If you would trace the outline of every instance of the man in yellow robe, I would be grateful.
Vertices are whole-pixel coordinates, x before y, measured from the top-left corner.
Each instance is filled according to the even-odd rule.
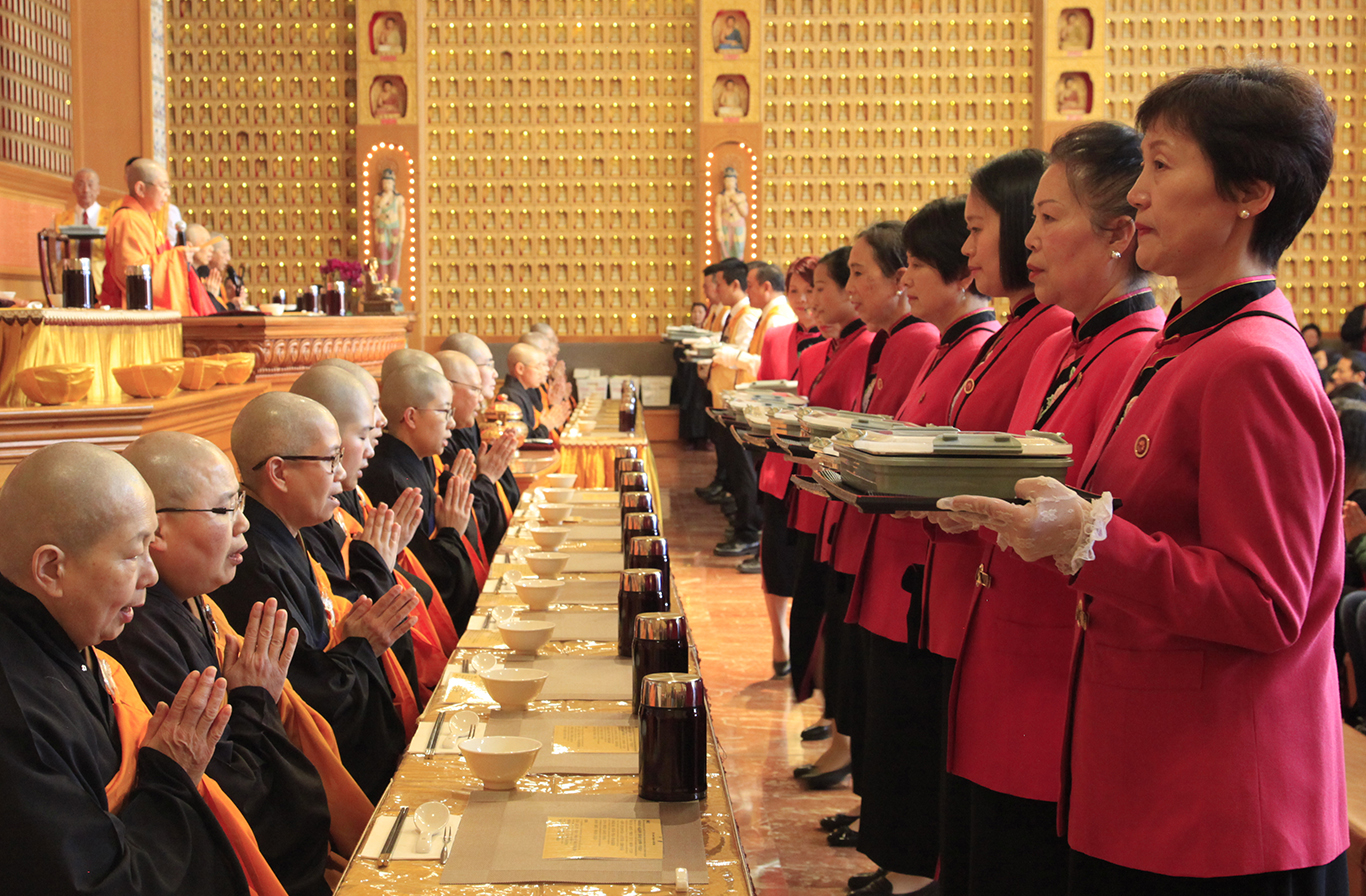
[[[112,207],[99,204],[100,182],[98,173],[89,168],[82,168],[73,175],[72,190],[75,201],[73,206],[65,209],[56,215],[53,225],[54,229],[75,225],[108,227]],[[69,249],[69,256],[90,258],[92,275],[95,283],[101,283],[105,266],[105,245],[103,240],[95,239],[74,240]]]
[[[166,205],[170,194],[170,185],[167,173],[161,166],[147,159],[140,159],[129,165],[127,183],[129,194],[114,208],[106,238],[106,268],[99,303],[118,308],[126,305],[126,269],[128,265],[147,264],[152,266],[152,290],[154,306],[178,311],[185,316],[213,314],[212,305],[198,278],[188,268],[185,252],[171,246],[165,236],[155,225],[154,215]]]

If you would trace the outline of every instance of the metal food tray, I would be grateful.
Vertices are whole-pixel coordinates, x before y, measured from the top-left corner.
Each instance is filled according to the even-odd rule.
[[[710,407],[705,409],[708,416],[722,425],[729,427],[737,422],[734,412],[726,408],[719,409]]]
[[[892,513],[904,511],[923,512],[938,511],[938,498],[915,496],[865,493],[845,483],[837,471],[827,468],[819,468],[814,472],[815,480],[795,476],[791,479],[797,487],[850,504],[863,512],[874,513]],[[1068,486],[1074,493],[1088,500],[1095,500],[1099,494]],[[1011,497],[1003,499],[1012,504],[1023,505],[1029,503],[1025,499]],[[1112,497],[1112,509],[1117,510],[1124,505],[1121,499]]]
[[[737,426],[732,428],[732,433],[743,444],[769,451],[782,451],[767,435],[752,430],[742,429]]]
[[[1049,476],[1061,480],[1072,462],[1069,456],[998,456],[930,455],[916,456],[872,455],[848,446],[841,446],[838,469],[842,480],[868,494],[920,494],[931,493],[943,496],[974,494],[1007,499],[1013,498],[1017,480],[1039,476]]]
[[[776,447],[789,457],[794,463],[809,467],[814,465],[815,454],[809,447],[805,440],[796,441],[787,439],[775,433],[769,434]]]
[[[808,477],[793,475],[791,479],[792,484],[798,489],[824,499],[829,499],[830,495],[823,486],[821,482]]]

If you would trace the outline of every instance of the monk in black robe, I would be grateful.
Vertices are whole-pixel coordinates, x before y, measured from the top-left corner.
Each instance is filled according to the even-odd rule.
[[[493,403],[498,394],[498,376],[492,354],[486,343],[478,337],[468,333],[459,333],[446,337],[441,346],[441,351],[454,351],[465,355],[473,361],[479,371],[483,400],[483,410]],[[473,451],[480,438],[476,421],[476,426],[455,429],[441,458],[449,467],[459,449],[466,448]],[[518,506],[521,492],[514,473],[509,466],[496,480],[500,499],[505,503],[504,512],[509,518]]]
[[[480,594],[474,565],[463,535],[470,524],[473,502],[465,475],[452,476],[443,492],[438,493],[434,457],[443,449],[452,426],[453,389],[442,372],[414,362],[391,372],[382,382],[381,405],[389,425],[376,444],[375,453],[359,482],[372,501],[393,504],[406,489],[417,487],[422,493],[423,522],[407,544],[435,585],[458,634],[463,634]],[[457,456],[457,465],[473,466],[473,457],[466,454],[464,462]]]
[[[133,757],[126,753],[114,706],[92,646],[117,636],[144,601],[144,590],[158,578],[147,549],[157,528],[152,495],[131,465],[110,451],[85,443],[63,442],[35,452],[12,472],[0,494],[0,517],[15,523],[0,544],[0,805],[4,805],[6,828],[0,847],[5,892],[20,894],[81,893],[156,896],[247,896],[247,882],[225,832],[198,791],[202,773],[227,722],[224,682],[212,673],[188,675],[173,700],[158,707]],[[119,807],[112,812],[105,788],[132,761],[137,772]]]
[[[527,343],[516,343],[508,350],[507,361],[508,372],[501,388],[501,397],[517,405],[529,430],[528,439],[549,439],[552,431],[562,426],[568,415],[565,405],[558,405],[548,410],[542,410],[540,388],[545,383],[549,373],[549,363],[545,352]]]
[[[377,801],[393,775],[406,742],[404,723],[382,657],[412,625],[411,609],[419,597],[409,589],[395,588],[375,602],[361,597],[342,615],[327,595],[299,536],[302,530],[330,519],[342,488],[341,440],[334,418],[316,401],[287,393],[265,393],[247,404],[233,425],[232,448],[247,491],[244,512],[250,524],[243,560],[234,579],[211,594],[235,628],[245,628],[253,604],[262,596],[274,595],[288,612],[290,627],[301,630],[288,678],[296,691],[331,724],[345,766],[371,801]]]
[[[244,814],[264,855],[290,896],[326,896],[331,892],[323,875],[327,863],[330,820],[326,792],[317,769],[286,732],[278,706],[298,636],[272,598],[254,608],[239,648],[227,653],[232,663],[221,662],[216,645],[217,624],[201,597],[233,579],[246,547],[247,520],[240,512],[243,497],[229,460],[214,444],[188,433],[157,432],[137,440],[123,453],[151,486],[158,510],[158,529],[150,550],[161,579],[147,590],[147,601],[119,636],[103,648],[125,668],[148,707],[170,700],[188,672],[221,666],[233,715],[206,769]]]

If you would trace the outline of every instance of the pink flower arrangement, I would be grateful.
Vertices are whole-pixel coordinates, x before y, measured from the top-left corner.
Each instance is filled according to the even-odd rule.
[[[323,280],[328,281],[343,280],[351,287],[358,290],[364,287],[365,267],[359,262],[330,258],[320,268],[320,274]]]

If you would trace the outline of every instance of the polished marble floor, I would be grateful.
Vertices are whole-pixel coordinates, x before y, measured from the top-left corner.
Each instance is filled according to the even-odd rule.
[[[697,646],[741,840],[758,893],[762,896],[802,896],[843,893],[847,877],[873,868],[855,850],[830,848],[816,823],[821,816],[851,809],[856,800],[847,783],[827,792],[809,792],[792,778],[791,768],[816,759],[824,745],[803,746],[798,733],[819,719],[819,695],[803,704],[794,704],[788,680],[772,681],[769,630],[758,576],[737,573],[737,559],[713,557],[712,548],[721,538],[726,522],[717,508],[705,504],[693,494],[693,487],[710,482],[716,464],[712,452],[686,450],[677,442],[655,445],[656,464],[661,487],[662,527],[669,540],[672,570],[677,578]]]

